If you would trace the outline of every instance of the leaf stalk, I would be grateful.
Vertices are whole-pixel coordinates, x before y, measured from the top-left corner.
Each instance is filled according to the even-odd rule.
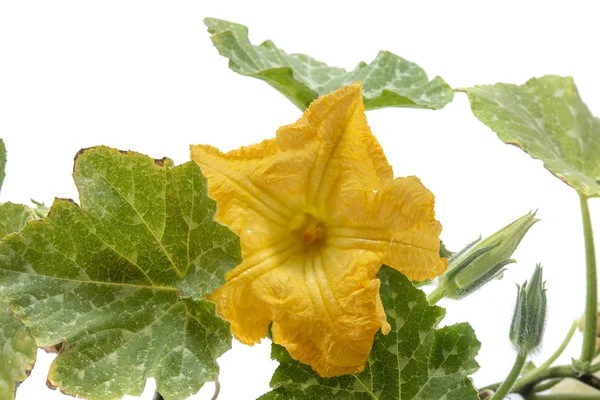
[[[583,343],[580,361],[588,365],[592,362],[596,348],[597,326],[597,295],[597,276],[594,244],[592,227],[588,201],[586,196],[580,193],[580,202],[583,225],[586,261],[586,293],[585,322],[583,336]]]
[[[211,396],[211,400],[217,400],[218,396],[219,396],[221,387],[220,386],[219,375],[217,375],[214,382],[215,386],[214,392],[212,398]]]

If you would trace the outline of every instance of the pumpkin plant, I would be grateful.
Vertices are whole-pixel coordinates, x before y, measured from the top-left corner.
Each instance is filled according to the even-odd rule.
[[[48,208],[38,202],[32,207],[10,203],[0,204],[0,399],[13,399],[17,387],[34,365],[37,346],[59,352],[48,375],[49,384],[72,396],[95,400],[111,400],[141,393],[148,377],[157,380],[156,398],[183,400],[218,378],[217,358],[230,349],[232,337],[249,346],[271,337],[273,358],[280,363],[262,399],[395,399],[500,400],[515,392],[527,399],[581,398],[574,391],[560,397],[546,392],[569,377],[591,387],[593,399],[600,399],[598,348],[597,274],[589,201],[600,195],[600,123],[583,102],[571,77],[548,76],[531,79],[522,86],[501,83],[454,89],[438,76],[430,80],[420,66],[384,50],[370,63],[361,62],[353,71],[329,66],[304,54],[288,54],[269,41],[257,46],[250,43],[246,26],[207,17],[205,21],[214,44],[234,72],[266,81],[300,109],[303,116],[278,129],[273,138],[225,153],[207,144],[191,144],[191,161],[176,166],[168,157],[156,160],[142,154],[100,146],[81,150],[76,156],[73,177],[79,193],[78,202],[59,198]],[[435,217],[435,195],[416,176],[396,177],[378,140],[369,127],[366,110],[388,107],[438,109],[466,93],[474,115],[504,142],[518,146],[578,193],[585,237],[586,283],[582,349],[570,365],[554,365],[577,330],[574,323],[562,344],[548,360],[537,367],[526,363],[543,342],[547,296],[553,296],[553,282],[544,282],[542,265],[532,266],[531,279],[518,285],[509,338],[514,345],[516,362],[504,381],[476,389],[470,376],[479,368],[476,358],[480,343],[468,321],[441,327],[446,310],[435,304],[443,298],[459,300],[482,288],[516,262],[511,257],[531,227],[539,221],[531,212],[453,253],[440,240],[443,223]],[[6,150],[0,141],[0,186],[4,177]]]

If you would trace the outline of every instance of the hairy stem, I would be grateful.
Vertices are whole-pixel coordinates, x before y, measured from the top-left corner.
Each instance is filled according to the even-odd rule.
[[[595,347],[597,332],[597,277],[592,225],[587,197],[580,193],[580,202],[584,233],[586,261],[586,296],[585,321],[582,350],[580,360],[585,363],[591,363],[595,353]]]
[[[431,292],[427,297],[427,300],[430,305],[434,305],[435,304],[445,296],[444,290],[438,286],[438,287]]]
[[[501,400],[505,398],[510,392],[512,388],[517,380],[524,367],[527,357],[527,353],[523,352],[519,352],[517,356],[514,364],[509,374],[506,379],[501,385],[496,392],[492,397],[491,400]]]

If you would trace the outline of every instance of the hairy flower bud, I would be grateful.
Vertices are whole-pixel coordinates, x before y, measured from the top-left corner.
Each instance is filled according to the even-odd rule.
[[[512,343],[519,352],[530,353],[536,349],[540,344],[542,339],[545,326],[546,308],[546,294],[545,283],[542,279],[542,267],[538,263],[528,284],[527,280],[522,286],[518,286],[518,292],[513,319],[511,324],[509,336]]]
[[[529,228],[539,220],[535,218],[535,213],[530,212],[482,241],[476,241],[450,259],[448,270],[440,277],[438,290],[443,292],[444,297],[459,299],[470,294],[491,280],[500,276],[506,265],[515,262],[510,258]]]

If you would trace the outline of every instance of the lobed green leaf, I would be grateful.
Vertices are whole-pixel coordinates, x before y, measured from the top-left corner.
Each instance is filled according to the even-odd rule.
[[[476,117],[494,131],[503,142],[517,146],[534,158],[542,160],[546,168],[557,177],[582,194],[591,197],[600,196],[600,119],[594,117],[580,97],[576,86],[572,78],[549,75],[539,78],[534,78],[520,86],[510,84],[498,83],[494,85],[476,86],[467,90],[472,110]]]
[[[19,383],[26,379],[35,362],[37,346],[28,328],[23,325],[13,314],[6,303],[0,303],[0,399],[14,399],[16,389]],[[20,231],[25,226],[26,222],[34,218],[32,210],[23,205],[8,202],[0,205],[0,238],[12,233]],[[0,151],[0,159],[2,155]]]
[[[0,360],[3,360],[0,364],[0,398],[5,400],[14,399],[16,389],[19,383],[26,379],[35,362],[37,346],[30,333],[28,328],[18,321],[5,303],[0,303]]]
[[[34,219],[35,215],[33,210],[25,205],[8,202],[0,204],[0,239],[11,233],[19,232],[25,225],[29,221]]]
[[[5,170],[7,159],[7,154],[5,145],[3,140],[1,138],[0,141],[0,189],[2,188],[3,182],[5,178]]]
[[[461,323],[439,329],[434,329],[444,315],[444,309],[429,305],[422,291],[413,287],[406,277],[391,268],[383,267],[380,271],[382,301],[392,329],[388,335],[377,333],[366,368],[362,373],[332,378],[320,378],[311,368],[292,359],[283,347],[273,344],[272,357],[280,362],[271,382],[272,391],[262,396],[260,400],[285,399],[309,399],[324,398],[340,400],[405,400],[414,399],[461,400],[478,399],[478,394],[468,376],[479,368],[474,358],[481,346],[469,324]]]
[[[358,81],[362,81],[365,107],[371,109],[386,107],[404,107],[441,109],[453,99],[454,92],[446,82],[438,76],[430,81],[422,67],[386,51],[381,51],[370,64],[362,62],[353,70],[349,72],[342,68],[331,67],[304,54],[288,54],[276,47],[272,41],[266,41],[256,47],[249,42],[247,26],[207,17],[204,21],[212,35],[211,40],[221,55],[229,58],[229,68],[240,74],[264,80],[284,95],[302,110],[306,109],[312,101],[343,86]]]
[[[8,301],[16,314],[30,329],[40,346],[63,346],[49,373],[49,382],[69,394],[98,400],[119,399],[125,394],[141,395],[147,377],[155,377],[159,392],[167,399],[183,399],[198,391],[205,381],[215,380],[218,369],[215,359],[230,348],[231,336],[228,324],[215,314],[214,305],[204,300],[204,294],[223,284],[225,272],[237,265],[241,257],[238,238],[229,229],[212,220],[217,204],[207,196],[206,181],[197,165],[191,162],[173,168],[169,159],[157,160],[132,152],[124,153],[104,147],[83,150],[77,157],[73,176],[79,191],[81,207],[69,200],[57,199],[44,220],[29,223],[19,235],[8,236],[0,245],[0,300]]]

